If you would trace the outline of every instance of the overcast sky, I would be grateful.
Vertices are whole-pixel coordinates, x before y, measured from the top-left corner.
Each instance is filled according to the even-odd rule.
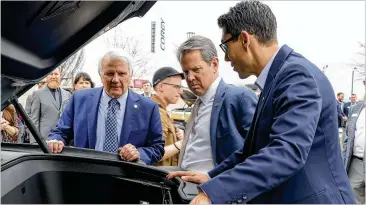
[[[326,73],[332,84],[335,92],[344,92],[348,97],[351,90],[352,63],[356,60],[363,62],[366,60],[356,53],[361,51],[358,42],[365,43],[365,2],[361,1],[326,1],[322,2],[316,1],[265,1],[273,11],[277,19],[278,28],[277,32],[280,45],[287,44],[320,67],[327,65]],[[151,73],[156,69],[163,66],[171,66],[179,70],[180,66],[175,56],[174,49],[187,38],[186,33],[191,32],[208,37],[217,45],[220,63],[220,74],[226,82],[237,84],[253,83],[256,78],[252,77],[244,80],[240,80],[229,64],[224,61],[224,54],[219,47],[221,36],[221,31],[217,25],[217,18],[238,2],[235,1],[159,1],[153,7],[143,18],[135,18],[118,25],[123,32],[122,37],[133,37],[139,41],[145,51],[149,53],[151,42],[151,21],[156,21],[157,26],[156,35],[156,53],[152,55],[150,63]],[[89,44],[85,48],[86,61],[84,65],[83,70],[88,72],[100,86],[100,80],[97,72],[98,62],[101,57],[107,50],[104,41],[105,36],[101,36]],[[161,18],[165,23],[165,36],[166,48],[164,52],[160,48],[160,28]],[[363,97],[364,91],[361,80],[354,82],[354,92]],[[144,78],[151,80],[151,74]],[[110,35],[109,31],[105,35]]]

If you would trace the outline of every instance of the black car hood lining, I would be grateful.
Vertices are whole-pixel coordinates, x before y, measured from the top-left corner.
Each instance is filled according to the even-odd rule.
[[[2,109],[9,104],[9,99],[13,96],[19,96],[31,88],[39,80],[43,78],[58,66],[84,46],[91,41],[122,22],[133,17],[143,17],[157,1],[3,1],[1,4],[1,17],[1,97]]]

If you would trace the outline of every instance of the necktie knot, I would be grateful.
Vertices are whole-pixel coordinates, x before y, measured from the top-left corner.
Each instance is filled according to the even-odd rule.
[[[116,98],[112,98],[108,103],[109,108],[110,107],[114,107],[118,104],[119,104],[118,100]]]

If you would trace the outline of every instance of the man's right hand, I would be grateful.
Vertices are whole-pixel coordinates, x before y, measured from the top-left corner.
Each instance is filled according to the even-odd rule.
[[[64,144],[62,141],[52,140],[48,141],[47,142],[48,146],[50,151],[53,153],[59,153],[63,150]]]
[[[174,172],[169,172],[168,176],[166,177],[169,179],[171,179],[175,177],[181,177],[182,179],[183,180],[187,182],[193,182],[191,183],[201,184],[209,180],[209,178],[208,174],[195,171],[178,171]]]

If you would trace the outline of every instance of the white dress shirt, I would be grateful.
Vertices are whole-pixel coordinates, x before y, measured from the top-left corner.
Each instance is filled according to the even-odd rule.
[[[215,96],[221,77],[218,77],[212,84],[205,94],[200,97],[201,102],[195,119],[194,126],[189,136],[184,156],[182,162],[181,167],[188,170],[196,171],[206,173],[214,168],[214,164],[213,160],[211,143],[210,136],[210,123],[212,107]]]
[[[366,108],[363,108],[358,118],[356,123],[355,138],[353,150],[353,155],[357,157],[362,158],[364,157],[365,141],[366,134],[365,117],[365,110]]]

